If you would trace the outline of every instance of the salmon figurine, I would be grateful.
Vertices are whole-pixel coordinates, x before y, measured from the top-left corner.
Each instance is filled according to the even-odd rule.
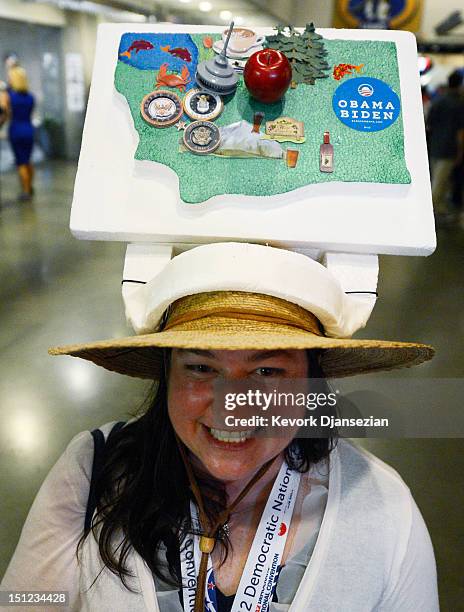
[[[205,36],[203,39],[203,46],[208,49],[212,48],[213,46],[213,40],[211,36]]]
[[[120,53],[120,56],[124,56],[130,58],[133,50],[137,55],[141,51],[154,49],[154,46],[149,41],[143,40],[135,40],[125,52]]]
[[[359,74],[364,66],[364,64],[354,65],[343,63],[334,67],[333,74],[333,78],[338,81],[348,74],[353,74],[353,69]]]
[[[164,46],[160,46],[161,51],[166,52],[186,62],[191,62],[192,58],[190,53],[188,49],[184,47],[185,48],[178,47],[171,49],[169,45]]]

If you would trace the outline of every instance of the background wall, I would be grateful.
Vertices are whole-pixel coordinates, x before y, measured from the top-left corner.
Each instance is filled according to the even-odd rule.
[[[30,22],[47,25],[62,26],[66,24],[65,12],[48,4],[33,4],[29,3],[26,5],[20,0],[0,0],[0,18],[11,19]]]
[[[36,97],[35,123],[40,126],[36,139],[48,155],[78,159],[86,102],[92,74],[98,19],[93,15],[61,10],[45,4],[24,3],[17,0],[0,0],[0,37],[2,54],[0,58],[0,80],[6,80],[3,58],[6,52],[16,52],[29,77],[31,91]],[[68,54],[80,55],[83,77],[83,106],[81,110],[69,108],[67,90],[69,86],[69,77],[66,73],[66,58]],[[3,146],[2,167],[8,167],[13,162],[8,147]],[[36,161],[39,154],[37,149],[35,155]]]
[[[81,65],[83,97],[85,106],[92,74],[97,29],[99,22],[105,20],[100,16],[60,9],[44,3],[37,4],[18,0],[0,0],[0,48],[3,55],[6,50],[17,51],[23,64],[29,72],[31,90],[37,97],[36,120],[45,121],[50,133],[43,131],[43,145],[47,147],[46,139],[52,140],[48,144],[53,154],[63,155],[69,159],[77,159],[80,148],[81,134],[85,111],[69,105],[69,88],[76,87],[66,72],[67,60],[72,54],[74,62]],[[301,25],[313,20],[319,27],[331,27],[333,23],[333,12],[336,0],[256,0],[253,4],[272,14],[276,23],[280,22]],[[462,0],[424,0],[424,6],[421,36],[435,38],[434,27],[454,10],[462,10]],[[11,163],[12,159],[8,159],[9,152],[4,146],[3,167]],[[5,79],[2,57],[0,55],[0,79]],[[464,41],[464,25],[454,31],[453,35],[462,33]]]
[[[303,25],[313,20],[319,27],[331,27],[332,23],[332,19],[334,0],[287,0],[285,3],[280,0],[258,0],[254,3],[258,5],[272,13],[284,23],[290,23],[294,25]]]
[[[62,28],[31,24],[27,24],[21,21],[0,19],[0,38],[2,45],[2,53],[0,67],[0,79],[7,80],[3,61],[5,52],[15,51],[19,56],[21,63],[27,70],[30,88],[36,97],[37,105],[37,111],[41,116],[48,115],[55,116],[59,119],[62,118],[62,92],[54,88],[49,91],[50,81],[58,81],[62,78],[59,63],[61,53],[62,35]],[[54,64],[56,69],[51,69]]]
[[[33,117],[34,124],[38,127],[36,138],[41,147],[35,147],[33,161],[39,161],[43,156],[43,152],[52,156],[65,154],[63,87],[61,59],[62,53],[62,28],[28,23],[21,21],[0,19],[0,37],[1,43],[0,70],[0,80],[6,81],[6,74],[3,60],[6,53],[15,52],[19,55],[20,61],[27,71],[30,89],[36,99],[36,106]],[[9,147],[3,138],[0,142],[1,150],[1,169],[6,169],[12,166],[13,158]]]
[[[68,158],[77,159],[79,155],[83,125],[85,116],[85,109],[92,73],[98,21],[95,16],[70,11],[67,15],[67,27],[63,30],[62,59],[64,66],[66,100],[64,106],[66,153]],[[69,56],[80,57],[82,68],[84,107],[80,109],[69,105],[69,93],[68,88],[77,86],[73,81],[73,77],[69,72],[69,66],[68,62]]]
[[[331,27],[333,11],[335,4],[335,0],[289,0],[285,2],[281,2],[281,0],[259,0],[255,3],[267,9],[284,22],[299,25],[303,25],[309,21],[313,21],[320,27]],[[453,11],[460,10],[464,13],[464,5],[462,0],[423,0],[423,16],[421,29],[420,33],[424,36],[435,36],[433,28]],[[464,27],[462,27],[458,31],[464,34]]]
[[[427,37],[435,37],[434,29],[436,25],[445,19],[448,15],[454,11],[460,10],[463,14],[464,18],[464,4],[462,0],[425,0],[421,34]],[[464,41],[464,27],[461,26],[454,31],[453,30],[453,35],[459,33],[462,35]]]

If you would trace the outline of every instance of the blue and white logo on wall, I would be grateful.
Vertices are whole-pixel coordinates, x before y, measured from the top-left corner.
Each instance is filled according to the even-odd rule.
[[[335,27],[347,28],[392,29],[406,29],[415,32],[420,28],[420,21],[422,10],[423,0],[336,0],[335,9]]]
[[[336,90],[333,97],[333,110],[340,121],[349,127],[358,131],[376,132],[390,127],[398,118],[401,109],[400,98],[387,83],[379,79],[370,77],[351,78],[340,85]]]

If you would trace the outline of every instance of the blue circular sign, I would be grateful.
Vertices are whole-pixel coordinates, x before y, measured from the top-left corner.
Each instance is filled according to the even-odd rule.
[[[340,121],[349,127],[358,131],[376,132],[390,127],[398,118],[401,106],[399,98],[389,85],[382,80],[370,77],[350,78],[336,89],[333,98],[333,110]]]
[[[351,16],[358,21],[358,27],[371,28],[396,29],[403,25],[403,21],[410,19],[419,9],[417,0],[371,0],[368,2],[365,0],[345,0],[344,4],[348,5],[343,9]]]

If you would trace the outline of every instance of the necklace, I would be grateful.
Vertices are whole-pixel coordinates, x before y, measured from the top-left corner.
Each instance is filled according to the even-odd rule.
[[[219,528],[218,533],[218,539],[223,539],[230,536],[230,527],[229,522],[231,517],[234,516],[241,515],[248,512],[252,511],[256,509],[256,505],[254,504],[239,510],[234,510],[230,515],[227,521],[223,523],[223,525]],[[267,495],[266,498],[267,500]]]
[[[230,528],[228,522],[225,522],[221,527],[219,531],[219,537],[222,539],[229,536],[230,534]]]

